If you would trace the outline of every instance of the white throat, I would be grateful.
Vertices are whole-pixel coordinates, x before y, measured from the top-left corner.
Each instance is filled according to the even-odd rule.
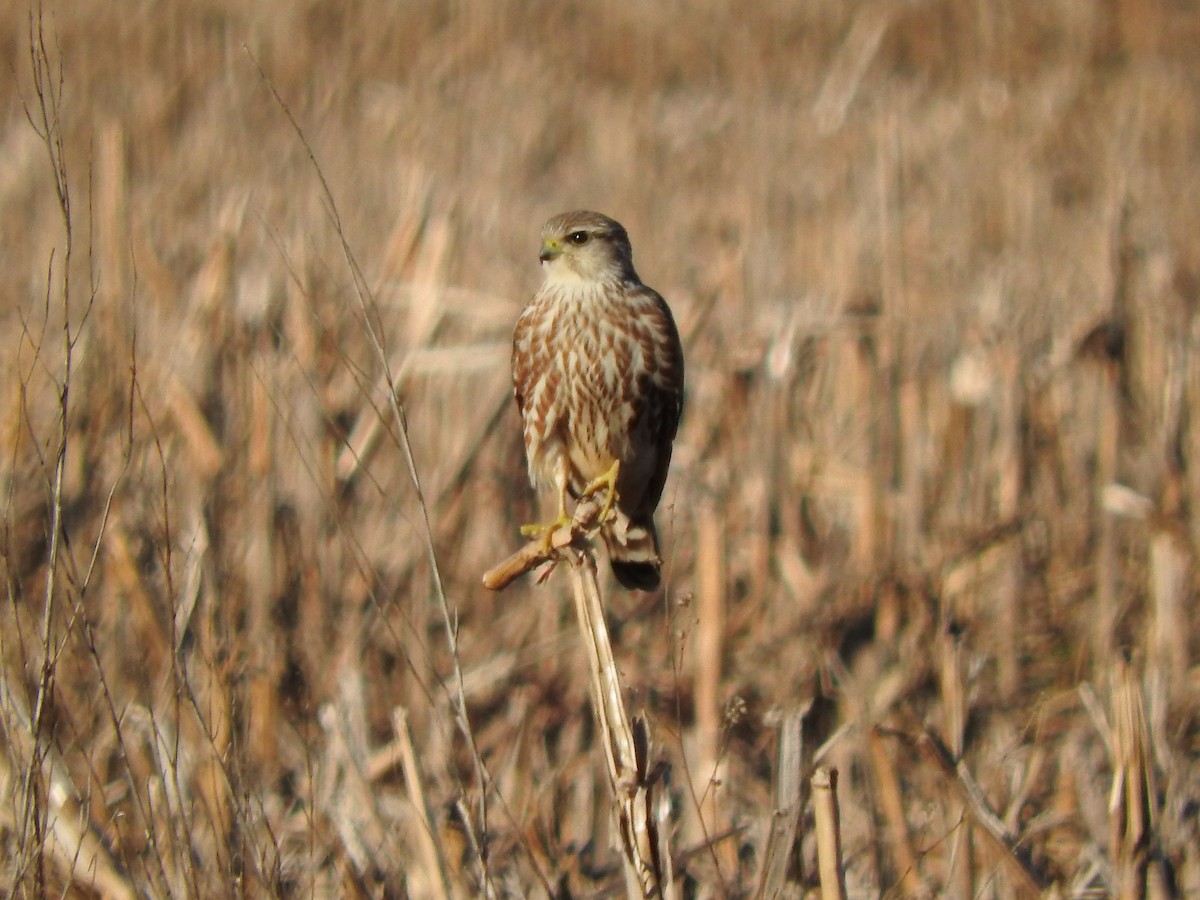
[[[585,289],[601,288],[607,285],[618,285],[624,283],[619,268],[615,266],[605,266],[598,271],[582,274],[561,257],[542,264],[545,285],[554,288],[560,288],[575,292]]]

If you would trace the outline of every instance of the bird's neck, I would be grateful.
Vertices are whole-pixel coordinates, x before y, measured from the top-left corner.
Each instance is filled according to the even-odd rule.
[[[638,277],[631,264],[622,265],[614,264],[599,272],[592,272],[584,275],[568,266],[558,266],[547,268],[544,282],[545,286],[558,292],[565,292],[585,294],[622,289],[640,285]]]

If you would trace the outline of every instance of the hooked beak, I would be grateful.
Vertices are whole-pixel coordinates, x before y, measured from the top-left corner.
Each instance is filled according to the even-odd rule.
[[[543,263],[549,262],[561,255],[562,251],[561,245],[553,239],[547,239],[543,241],[541,249],[539,253],[539,260]]]

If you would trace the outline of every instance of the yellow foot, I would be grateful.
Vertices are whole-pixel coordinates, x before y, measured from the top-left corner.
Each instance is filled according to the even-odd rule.
[[[561,511],[556,519],[548,523],[537,523],[522,525],[520,529],[521,534],[527,537],[545,536],[547,537],[562,527],[568,525],[573,521],[564,509]]]
[[[606,490],[606,497],[598,519],[599,522],[604,522],[610,514],[617,499],[617,493],[616,486],[620,470],[620,460],[615,460],[609,470],[588,484],[581,493],[581,499],[589,497],[602,490]]]

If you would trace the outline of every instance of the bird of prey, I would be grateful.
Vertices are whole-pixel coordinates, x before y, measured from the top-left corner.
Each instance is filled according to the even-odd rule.
[[[682,407],[685,367],[679,334],[668,305],[659,294],[642,283],[635,271],[627,232],[616,220],[592,211],[572,211],[552,217],[542,228],[540,259],[545,277],[540,289],[518,318],[514,334],[512,365],[516,401],[521,414],[530,477],[534,486],[554,489],[558,516],[552,523],[525,527],[525,534],[548,534],[568,521],[568,495],[578,500],[604,490],[601,532],[616,579],[628,589],[654,590],[661,582],[661,560],[653,515],[662,495]]]

